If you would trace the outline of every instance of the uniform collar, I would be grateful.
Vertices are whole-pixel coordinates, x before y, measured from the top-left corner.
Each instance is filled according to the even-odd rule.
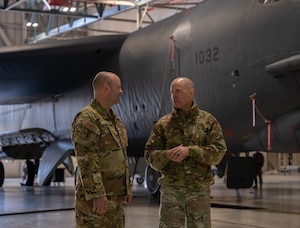
[[[174,108],[173,115],[174,117],[179,118],[184,118],[191,119],[189,118],[193,119],[197,116],[199,108],[198,107],[197,103],[194,100],[190,111],[190,112],[187,116],[183,117],[182,114],[181,116],[178,110]]]
[[[93,99],[90,104],[92,108],[96,110],[104,119],[111,119],[111,118],[115,119],[115,115],[112,109],[108,110],[110,111],[108,113],[107,110],[95,99]]]

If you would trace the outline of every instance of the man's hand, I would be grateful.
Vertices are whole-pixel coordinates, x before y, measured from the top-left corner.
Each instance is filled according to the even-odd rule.
[[[132,199],[132,195],[126,195],[125,197],[124,195],[123,202],[124,205],[129,205],[131,203]]]
[[[180,162],[184,160],[189,154],[189,148],[185,146],[181,145],[178,146],[173,148],[169,150],[167,150],[166,155],[167,156],[169,160],[176,162]]]
[[[93,199],[93,212],[100,214],[102,214],[106,213],[106,212],[108,208],[108,201],[106,196],[103,196],[96,199]]]

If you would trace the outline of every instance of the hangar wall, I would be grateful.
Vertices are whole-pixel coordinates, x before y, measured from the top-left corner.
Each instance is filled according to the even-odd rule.
[[[24,23],[23,14],[19,13],[10,12],[10,13],[3,11],[1,11],[0,16],[0,47],[4,46],[8,46],[19,45],[24,43],[24,38],[27,37],[27,29]]]
[[[22,164],[26,161],[24,160],[4,160],[3,163],[5,171],[5,178],[21,178],[22,168]],[[65,177],[70,177],[71,175],[65,168]],[[59,165],[58,168],[64,168],[64,166],[63,165]],[[75,160],[73,160],[73,164],[76,164]]]

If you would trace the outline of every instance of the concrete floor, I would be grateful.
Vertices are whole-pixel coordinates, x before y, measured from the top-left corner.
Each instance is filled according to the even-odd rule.
[[[216,183],[212,187],[211,195],[212,197],[211,203],[212,223],[212,228],[245,228],[249,227],[268,228],[282,227],[285,228],[295,228],[300,227],[300,175],[297,173],[292,175],[275,173],[264,174],[264,184],[261,190],[247,189],[241,189],[237,191],[233,189],[227,189],[223,183],[223,179],[215,177]],[[39,227],[45,228],[60,227],[75,227],[74,196],[73,178],[66,178],[66,182],[60,185],[44,187],[35,186],[29,187],[20,186],[19,179],[6,179],[2,188],[0,188],[0,226],[5,228],[16,227],[26,228]],[[126,227],[135,228],[153,228],[158,227],[158,212],[159,204],[158,200],[150,197],[146,189],[141,185],[134,184],[134,196],[133,203],[129,206],[125,206],[126,220]]]

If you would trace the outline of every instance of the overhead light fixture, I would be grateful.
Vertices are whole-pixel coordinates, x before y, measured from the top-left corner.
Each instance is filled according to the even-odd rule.
[[[76,7],[71,7],[70,10],[70,12],[74,12],[78,10],[77,9]]]
[[[68,12],[69,11],[69,7],[63,7],[62,10],[64,12]]]
[[[73,12],[77,11],[77,8],[73,6],[73,1],[69,0],[49,0],[49,5],[51,10],[55,10],[65,12]]]
[[[38,27],[39,23],[38,25],[37,15],[36,14],[32,14],[30,17],[30,19],[28,19],[28,22],[26,24],[27,27]]]

